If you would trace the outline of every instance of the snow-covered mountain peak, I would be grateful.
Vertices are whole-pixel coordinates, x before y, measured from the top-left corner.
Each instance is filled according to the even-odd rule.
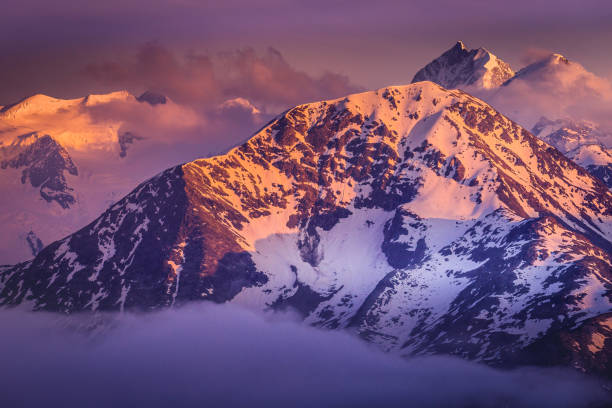
[[[602,180],[612,191],[612,149],[607,148],[597,143],[592,144],[583,144],[566,153],[567,156],[588,170],[592,174]]]
[[[115,101],[129,101],[135,98],[127,91],[123,90],[104,94],[91,94],[82,98],[68,99],[57,98],[42,94],[36,94],[13,104],[5,106],[0,112],[0,120],[14,122],[34,120],[41,115],[53,115],[58,113],[71,111],[76,112],[80,106],[90,107]]]
[[[612,163],[612,150],[604,147],[599,144],[589,144],[587,145],[583,145],[567,153],[567,155],[584,166],[597,165],[607,165]]]
[[[507,85],[516,80],[521,80],[530,81],[536,86],[541,86],[546,85],[552,81],[559,81],[560,85],[577,80],[588,81],[592,80],[593,74],[589,73],[581,64],[570,60],[561,54],[556,53],[552,53],[544,57],[531,63],[518,71],[515,76],[509,79],[504,85]]]
[[[24,118],[30,115],[41,114],[47,114],[56,112],[62,109],[69,109],[77,105],[82,99],[61,99],[52,97],[42,94],[35,94],[16,103],[5,106],[0,112],[0,119],[7,119],[12,120]]]
[[[13,305],[27,302],[32,308],[62,311],[156,309],[196,300],[239,303],[260,310],[295,309],[309,325],[350,330],[388,350],[404,354],[446,353],[504,364],[526,354],[525,347],[610,311],[612,192],[582,168],[480,100],[458,90],[447,90],[431,82],[418,82],[297,106],[278,116],[246,142],[223,155],[198,160],[168,169],[142,184],[83,229],[44,248],[32,261],[0,269],[0,304]],[[580,362],[598,358],[591,353]]]
[[[598,128],[597,124],[589,121],[579,121],[567,118],[552,120],[542,116],[534,125],[531,130],[536,136],[565,153],[575,149],[581,145],[587,145],[600,144],[599,140],[606,137],[602,130]]]
[[[490,52],[483,48],[471,50],[467,48],[463,42],[459,41],[451,48],[427,65],[416,74],[412,82],[425,81],[432,81],[450,89],[461,87],[475,87],[479,89],[490,89],[498,86],[513,76],[514,72],[509,65]]]

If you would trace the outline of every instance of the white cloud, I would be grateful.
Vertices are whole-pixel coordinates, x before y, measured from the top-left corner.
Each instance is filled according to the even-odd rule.
[[[583,120],[594,122],[600,125],[604,131],[612,132],[612,83],[608,80],[592,73],[576,62],[568,61],[563,57],[556,54],[552,54],[545,58],[537,61],[520,71],[516,78],[507,85],[493,90],[466,90],[486,101],[498,110],[529,129],[540,117],[545,116],[551,119],[570,119],[578,121]],[[603,142],[612,143],[612,140]]]

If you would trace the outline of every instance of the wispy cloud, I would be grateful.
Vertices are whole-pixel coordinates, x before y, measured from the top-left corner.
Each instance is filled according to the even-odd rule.
[[[312,76],[291,66],[277,50],[270,48],[260,54],[250,48],[213,54],[193,52],[181,55],[157,43],[147,43],[140,48],[136,54],[126,59],[89,64],[81,71],[85,76],[96,81],[119,88],[149,90],[163,93],[179,103],[199,108],[204,108],[219,104],[228,99],[240,97],[245,98],[262,110],[271,111],[278,111],[300,103],[342,96],[360,89],[351,83],[348,77],[335,73],[327,72],[319,76]]]
[[[612,132],[612,83],[607,79],[596,75],[588,71],[579,63],[565,60],[555,63],[545,63],[553,58],[551,53],[540,49],[530,49],[525,55],[525,61],[531,61],[532,65],[525,68],[524,75],[519,74],[518,78],[511,81],[508,85],[492,90],[469,90],[488,102],[500,111],[529,129],[542,115],[552,119],[562,118],[566,119],[591,121],[600,125],[604,131]],[[611,139],[606,143],[612,143]]]

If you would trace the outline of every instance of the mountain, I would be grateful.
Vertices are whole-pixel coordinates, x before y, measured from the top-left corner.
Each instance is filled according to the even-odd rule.
[[[548,143],[555,146],[560,150],[565,153],[575,150],[583,146],[598,144],[600,140],[607,138],[606,134],[598,128],[596,124],[585,121],[576,121],[568,119],[563,119],[551,120],[545,117],[541,117],[535,125],[531,128],[532,133]]]
[[[513,81],[518,80],[540,82],[545,82],[550,80],[551,75],[556,75],[560,73],[560,68],[571,75],[579,75],[584,68],[578,64],[571,61],[563,55],[555,53],[551,53],[544,57],[539,59],[516,72],[517,73],[502,84],[505,86],[509,85]]]
[[[594,176],[601,180],[612,190],[612,149],[606,148],[599,144],[591,144],[589,145],[582,145],[571,151],[567,152],[567,156],[582,166]]]
[[[586,169],[593,175],[603,181],[612,190],[612,149],[606,148],[600,141],[611,139],[611,135],[605,133],[595,124],[585,121],[575,121],[567,119],[560,119],[553,121],[543,117],[532,127],[532,133],[560,150],[567,156]]]
[[[394,353],[405,355],[445,353],[505,366],[520,364],[565,364],[609,375],[612,343],[601,339],[612,317],[612,194],[604,184],[549,145],[476,98],[458,90],[446,90],[428,81],[294,107],[270,122],[245,143],[220,156],[195,161],[173,167],[144,182],[83,229],[44,248],[33,260],[0,269],[0,298],[3,306],[26,304],[28,308],[64,312],[126,310],[153,310],[198,300],[239,303],[255,310],[296,310],[308,324],[331,329],[346,329]]]
[[[416,73],[412,82],[429,81],[437,83],[446,88],[451,89],[462,87],[474,87],[486,89],[498,87],[514,76],[514,72],[508,64],[483,48],[469,50],[460,40],[451,48]]]
[[[595,76],[579,64],[559,54],[553,53],[538,59],[515,73],[501,60],[484,49],[472,50],[468,49],[459,41],[455,46],[427,65],[416,74],[413,81],[430,80],[448,88],[461,88],[486,101],[543,140],[567,154],[572,150],[571,158],[605,183],[610,187],[610,171],[612,167],[607,146],[612,142],[612,131],[606,131],[595,121],[585,119],[590,110],[598,111],[604,106],[612,103],[612,89],[609,82]],[[605,153],[600,155],[597,163],[581,158],[590,156],[586,153],[578,155],[577,150],[592,150],[592,145],[599,145]],[[487,55],[488,70],[471,61],[479,60],[477,55]],[[498,81],[486,80],[492,76],[494,72],[503,72]]]
[[[16,263],[32,258],[43,244],[48,244],[67,235],[88,224],[110,205],[126,194],[142,181],[165,168],[193,158],[194,149],[178,137],[180,125],[171,128],[177,130],[168,141],[164,140],[164,129],[157,130],[158,123],[150,118],[178,117],[178,121],[188,123],[192,119],[178,106],[162,95],[147,92],[137,98],[124,91],[101,95],[91,95],[81,98],[65,100],[38,94],[0,109],[0,190],[4,193],[0,199],[0,223],[4,227],[0,239],[0,264]],[[168,152],[168,145],[173,145],[172,154]]]

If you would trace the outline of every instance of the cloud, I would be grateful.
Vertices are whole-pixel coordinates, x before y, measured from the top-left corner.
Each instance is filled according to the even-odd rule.
[[[244,98],[235,98],[205,109],[177,103],[169,99],[166,103],[153,105],[148,103],[138,102],[134,97],[114,100],[90,106],[82,106],[79,112],[89,118],[94,126],[103,127],[113,123],[118,125],[117,134],[120,135],[128,132],[143,140],[130,147],[128,155],[133,159],[149,161],[160,156],[166,156],[171,152],[176,158],[176,164],[202,157],[223,153],[231,147],[244,141],[265,122],[271,119],[273,115],[263,113]],[[133,156],[140,151],[141,156]]]
[[[349,82],[348,77],[336,73],[326,72],[318,77],[313,77],[303,72],[298,71],[289,65],[278,51],[269,47],[265,53],[258,55],[253,49],[247,48],[237,51],[219,54],[219,82],[223,89],[221,93],[229,97],[242,96],[264,106],[275,105],[282,109],[298,104],[339,97],[362,90]]]
[[[102,84],[128,89],[149,90],[165,94],[178,103],[202,109],[217,105],[229,99],[245,98],[262,110],[276,112],[301,103],[337,97],[354,92],[361,89],[349,81],[348,77],[330,72],[326,72],[318,77],[311,76],[292,67],[276,49],[268,48],[264,53],[258,53],[251,48],[246,48],[212,55],[194,52],[181,55],[156,42],[143,45],[135,55],[121,61],[117,60],[87,64],[82,71],[83,75]]]
[[[529,58],[536,58],[533,64],[525,68],[525,72],[507,85],[493,90],[468,90],[488,102],[498,110],[529,129],[540,117],[545,116],[551,119],[571,119],[577,121],[584,120],[594,122],[600,125],[603,131],[612,133],[612,84],[608,79],[600,77],[588,71],[578,63],[558,58],[551,54],[542,59],[542,50],[528,51]]]
[[[205,115],[197,112],[188,106],[176,104],[171,101],[163,104],[152,105],[148,103],[138,102],[133,96],[125,99],[117,99],[93,105],[85,105],[80,107],[80,112],[88,115],[94,123],[120,123],[119,133],[131,132],[140,134],[148,139],[152,139],[164,144],[172,144],[192,138],[194,134],[206,128],[207,122]]]
[[[195,148],[200,156],[219,153],[247,139],[252,133],[276,114],[295,105],[307,102],[338,97],[361,90],[344,76],[329,72],[316,77],[297,70],[288,63],[279,52],[270,48],[261,54],[250,48],[219,53],[212,55],[195,52],[180,54],[152,41],[144,45],[132,56],[88,64],[80,71],[81,75],[98,86],[114,89],[127,89],[136,95],[147,90],[167,96],[172,103],[153,106],[120,100],[86,108],[95,122],[119,121],[123,123],[120,130],[126,131],[168,144],[180,141],[191,143],[187,150],[191,152]],[[186,156],[191,159],[198,157]]]
[[[522,45],[532,44],[574,55],[597,72],[608,72],[612,63],[612,54],[607,52],[612,36],[612,8],[608,0],[557,0],[552,8],[549,1],[517,0],[509,8],[505,2],[474,0],[438,0],[427,2],[384,0],[374,3],[365,1],[277,0],[248,1],[236,0],[220,2],[196,0],[108,0],[93,3],[70,0],[4,0],[0,21],[0,45],[3,57],[0,61],[0,76],[4,83],[0,90],[0,104],[8,104],[30,94],[40,92],[60,97],[75,97],[94,92],[105,92],[109,90],[95,87],[75,74],[84,62],[104,61],[122,66],[125,61],[116,61],[116,54],[128,54],[136,46],[152,39],[160,39],[178,55],[188,48],[207,50],[233,49],[247,44],[260,49],[273,44],[293,65],[314,73],[327,69],[348,74],[351,79],[372,89],[394,84],[408,83],[416,71],[455,41],[461,39],[467,42],[484,46],[514,63],[519,58]]]
[[[337,331],[323,331],[305,326],[283,315],[263,317],[230,305],[195,304],[181,308],[141,315],[83,315],[70,317],[6,310],[0,312],[3,334],[0,338],[0,402],[1,406],[92,407],[174,406],[189,407],[286,407],[407,407],[467,406],[476,407],[576,407],[609,400],[610,396],[596,383],[575,372],[550,369],[528,369],[501,371],[448,357],[431,357],[405,360],[380,352],[349,334]]]
[[[193,51],[182,55],[156,42],[150,42],[142,46],[134,55],[88,64],[80,71],[82,76],[99,86],[114,89],[126,89],[137,95],[146,90],[165,95],[170,99],[170,103],[153,106],[146,103],[137,103],[133,100],[116,100],[85,108],[95,123],[122,122],[120,132],[129,132],[163,144],[173,144],[176,149],[185,149],[188,155],[179,155],[183,161],[207,155],[220,153],[245,140],[256,130],[278,113],[295,105],[307,102],[338,97],[361,90],[344,76],[329,72],[315,77],[293,68],[278,51],[270,48],[261,54],[250,48],[210,55]],[[189,143],[184,146],[177,145],[177,142]]]
[[[520,58],[521,63],[525,66],[533,63],[543,59],[554,53],[552,51],[544,48],[536,47],[527,47],[523,52]]]

